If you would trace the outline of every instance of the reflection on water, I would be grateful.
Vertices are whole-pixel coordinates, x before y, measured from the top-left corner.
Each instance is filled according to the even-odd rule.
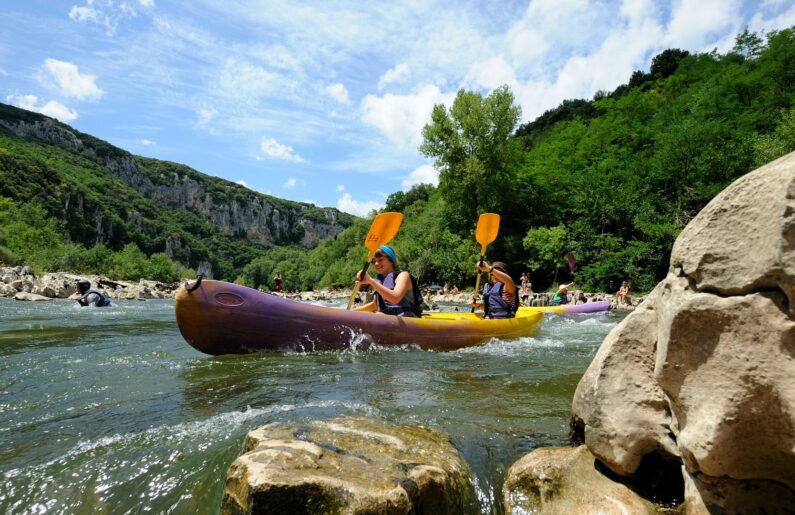
[[[348,351],[208,357],[192,349],[181,338],[175,324],[172,301],[118,302],[110,309],[81,309],[69,302],[38,304],[0,300],[0,451],[0,512],[168,512],[215,513],[220,503],[226,470],[239,451],[245,432],[270,421],[306,421],[346,415],[366,416],[402,424],[421,424],[446,432],[470,465],[485,513],[499,505],[499,490],[506,467],[524,453],[542,445],[559,445],[566,442],[571,398],[581,376],[605,334],[619,321],[614,315],[590,315],[571,318],[548,316],[538,337],[506,341],[495,340],[481,346],[450,352],[424,352],[414,348],[357,350],[354,341]]]

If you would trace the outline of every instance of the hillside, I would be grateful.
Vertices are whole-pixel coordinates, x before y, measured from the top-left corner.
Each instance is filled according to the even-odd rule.
[[[164,253],[175,262],[221,278],[233,280],[242,266],[268,248],[293,245],[311,249],[327,238],[336,236],[353,223],[354,217],[338,210],[289,201],[254,192],[238,184],[206,175],[180,164],[136,156],[43,115],[0,104],[0,195],[19,205],[32,202],[42,208],[47,216],[62,222],[65,241],[88,248],[100,245],[117,252],[133,243],[145,254]]]

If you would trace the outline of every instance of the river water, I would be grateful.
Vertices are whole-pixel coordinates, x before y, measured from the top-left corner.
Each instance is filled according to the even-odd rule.
[[[571,401],[576,385],[605,335],[620,321],[620,314],[548,316],[538,336],[509,341],[494,340],[481,346],[450,352],[426,352],[414,348],[337,351],[313,354],[260,354],[214,357],[203,355],[184,342],[175,323],[173,301],[114,301],[112,308],[82,309],[72,302],[25,303],[0,298],[0,513],[218,513],[227,469],[239,452],[245,432],[271,421],[305,421],[345,415],[372,417],[400,424],[419,424],[444,431],[469,463],[484,514],[495,511],[506,467],[537,446],[566,445]]]

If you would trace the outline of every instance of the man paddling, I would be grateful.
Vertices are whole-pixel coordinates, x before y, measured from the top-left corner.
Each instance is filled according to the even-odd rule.
[[[96,290],[91,289],[91,284],[88,280],[82,279],[77,282],[78,293],[81,295],[76,300],[81,307],[105,307],[111,305],[111,301],[108,296]]]
[[[400,271],[397,267],[397,258],[393,249],[386,245],[381,245],[376,251],[371,262],[377,274],[375,278],[366,273],[362,276],[362,272],[358,273],[356,279],[360,286],[368,285],[373,288],[375,296],[374,300],[354,310],[376,312],[405,317],[421,317],[422,298],[416,281],[407,271]]]

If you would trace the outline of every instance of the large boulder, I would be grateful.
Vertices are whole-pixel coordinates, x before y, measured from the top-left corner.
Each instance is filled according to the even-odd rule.
[[[478,512],[477,504],[470,482],[470,473],[466,464],[445,435],[420,426],[397,426],[370,419],[345,418],[301,424],[271,423],[248,433],[243,446],[243,452],[229,468],[221,512],[229,514],[256,513],[286,514],[305,513],[363,514],[368,513],[403,514],[456,514]]]
[[[592,452],[614,472],[626,476],[634,474],[647,456],[654,454],[682,461],[687,481],[688,506],[708,510],[755,511],[763,498],[780,507],[795,504],[795,274],[795,152],[742,177],[709,203],[681,233],[673,248],[669,273],[644,303],[609,334],[579,384],[573,402],[573,421]],[[771,491],[776,495],[749,493]]]
[[[598,470],[594,457],[585,445],[574,448],[541,448],[527,454],[509,468],[503,489],[503,502],[506,514],[558,514],[571,513],[632,514],[657,513],[657,506],[640,496],[627,486],[613,481]]]

